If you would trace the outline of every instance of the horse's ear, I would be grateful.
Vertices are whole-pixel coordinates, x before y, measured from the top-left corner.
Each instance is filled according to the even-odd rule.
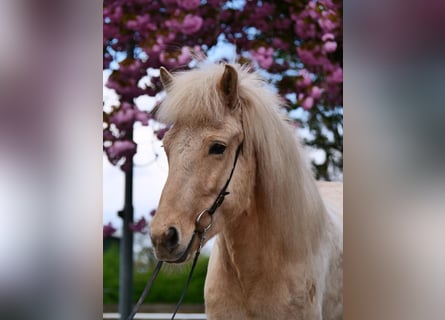
[[[233,66],[229,65],[225,65],[225,69],[220,82],[220,88],[228,107],[231,108],[235,108],[237,104],[238,96],[238,76],[237,72]]]
[[[164,88],[164,89],[168,90],[168,89],[171,85],[173,81],[173,78],[172,74],[168,72],[165,68],[161,66],[160,69],[160,79]]]

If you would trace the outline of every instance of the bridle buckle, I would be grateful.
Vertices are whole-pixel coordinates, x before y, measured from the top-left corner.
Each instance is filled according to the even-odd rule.
[[[213,223],[213,215],[211,214],[209,209],[204,209],[197,217],[195,221],[196,229],[199,233],[204,234],[209,230]],[[204,221],[200,221],[206,216],[206,212],[208,214],[209,218],[209,220],[207,224],[206,225],[202,225],[200,224]]]

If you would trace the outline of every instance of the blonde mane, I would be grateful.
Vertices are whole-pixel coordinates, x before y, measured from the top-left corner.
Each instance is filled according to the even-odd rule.
[[[294,248],[295,255],[301,258],[316,249],[325,223],[324,207],[310,170],[307,165],[294,131],[287,122],[281,111],[283,102],[256,73],[251,73],[248,67],[232,65],[238,72],[238,89],[239,101],[242,111],[243,125],[245,136],[245,148],[252,150],[257,162],[257,176],[256,199],[261,199],[261,205],[269,215],[267,219],[271,226],[271,230],[281,230],[275,237],[282,237],[282,242]],[[222,123],[226,108],[220,95],[219,82],[224,71],[224,64],[203,65],[194,71],[176,73],[174,82],[167,88],[168,94],[161,107],[157,116],[163,122],[173,124],[177,122],[186,123],[201,123],[209,126],[217,126]]]

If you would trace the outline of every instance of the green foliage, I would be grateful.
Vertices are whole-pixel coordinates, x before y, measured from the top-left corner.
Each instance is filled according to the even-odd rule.
[[[103,257],[103,304],[114,304],[118,303],[119,281],[119,247],[117,244],[113,244],[104,252]]]
[[[146,303],[176,303],[180,296],[192,264],[182,266],[164,266],[157,278],[145,302]],[[119,245],[113,244],[104,252],[103,259],[103,304],[117,304],[119,293]],[[184,299],[184,303],[201,304],[204,302],[203,293],[204,283],[206,275],[208,262],[208,257],[204,256],[200,257],[187,293]],[[134,271],[134,280],[133,301],[137,301],[153,271],[154,265],[146,271],[142,272]]]

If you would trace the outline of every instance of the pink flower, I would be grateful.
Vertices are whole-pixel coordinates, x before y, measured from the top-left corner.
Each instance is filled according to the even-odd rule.
[[[258,58],[258,63],[260,67],[264,69],[268,69],[273,63],[273,58],[270,56],[266,57],[263,57],[259,59]]]
[[[165,20],[165,26],[169,28],[170,29],[180,29],[181,24],[180,24],[178,20],[175,19]],[[157,41],[158,43],[163,44],[164,42],[164,38],[161,34],[161,36],[158,36]]]
[[[324,43],[323,48],[325,51],[329,53],[330,52],[334,52],[337,48],[337,43],[334,41],[328,41]]]
[[[183,21],[181,26],[182,28],[182,32],[188,35],[194,34],[195,33],[200,30],[201,27],[203,23],[203,19],[201,17],[193,15],[187,14],[189,15],[186,15]]]
[[[110,117],[110,122],[115,124],[117,128],[121,129],[125,129],[132,126],[135,121],[140,121],[144,125],[148,125],[148,120],[152,118],[148,112],[142,111],[126,102],[124,102],[119,110]]]
[[[134,111],[135,110],[131,109],[122,108],[112,116],[110,118],[110,122],[114,123],[118,128],[124,128],[129,126],[133,124],[134,116]]]
[[[143,216],[140,220],[135,223],[131,223],[129,224],[129,228],[134,232],[139,232],[143,234],[146,234],[147,232],[147,226],[148,226],[147,222]]]
[[[156,137],[160,140],[162,140],[165,134],[170,128],[170,127],[166,126],[168,127],[163,128],[159,130],[155,131]]]
[[[103,131],[103,140],[106,141],[113,141],[115,137],[114,136],[112,132],[108,129],[107,129]]]
[[[302,93],[298,94],[297,99],[298,101],[302,101],[304,99],[304,95],[305,94]]]
[[[320,98],[322,93],[322,89],[321,89],[317,86],[313,86],[311,90],[311,95],[314,99],[318,99]]]
[[[297,19],[294,28],[295,33],[303,39],[312,39],[316,37],[317,32],[316,27],[314,24],[310,23],[304,23],[305,19],[302,17],[298,17],[297,15]]]
[[[322,18],[318,20],[318,23],[324,32],[330,32],[335,29],[337,25],[329,19],[327,18]]]
[[[257,61],[259,66],[264,69],[268,69],[273,63],[274,48],[270,48],[260,47],[255,51],[251,51],[252,58]]]
[[[256,15],[259,16],[265,17],[271,15],[275,9],[275,5],[273,4],[271,4],[265,1],[263,1],[261,6],[257,6],[255,12],[256,10]]]
[[[337,83],[341,83],[343,80],[343,74],[342,69],[341,67],[337,67],[332,74],[327,77],[327,79],[328,83],[333,84]]]
[[[144,26],[146,26],[150,24],[150,16],[148,15],[143,15],[141,16],[136,16],[136,20],[129,20],[126,24],[127,28],[133,30],[139,30]]]
[[[314,99],[311,97],[307,97],[302,103],[302,105],[303,109],[307,110],[311,109],[314,103]]]
[[[315,57],[314,56],[312,51],[306,50],[302,48],[299,47],[296,49],[300,59],[304,64],[311,65],[316,65],[317,63],[317,61]]]
[[[195,9],[200,6],[201,1],[199,0],[177,0],[177,4],[181,7],[185,9],[186,9],[190,10]]]
[[[312,82],[310,75],[310,74],[306,69],[302,69],[301,72],[302,80],[300,80],[300,85],[305,87],[309,86]]]
[[[168,53],[164,51],[160,53],[159,58],[162,64],[164,65],[171,66],[175,65],[176,60],[173,56],[168,54]]]
[[[117,161],[123,157],[129,157],[133,156],[136,152],[136,145],[134,142],[127,140],[117,140],[106,150],[109,158],[112,163],[117,163]]]
[[[272,42],[272,45],[277,49],[287,50],[289,48],[289,44],[284,42],[279,38],[274,38]]]
[[[119,6],[115,8],[114,15],[112,16],[113,20],[117,21],[121,20],[123,15],[123,11],[121,7]]]
[[[191,56],[191,52],[190,47],[189,47],[186,46],[181,48],[181,53],[177,58],[177,63],[180,65],[185,65],[191,61],[192,60]]]
[[[315,8],[313,9],[309,9],[308,12],[309,16],[313,19],[315,20],[316,19],[319,17],[319,13],[317,12]]]
[[[150,113],[138,110],[137,111],[134,117],[134,120],[137,121],[141,122],[142,125],[147,126],[148,124],[148,119],[149,121],[152,117]]]
[[[112,225],[112,224],[110,221],[108,224],[103,226],[103,238],[106,238],[112,235],[116,230]]]
[[[331,33],[325,33],[322,37],[322,41],[325,42],[329,40],[334,41],[335,39],[334,35]]]
[[[283,19],[276,21],[274,25],[276,29],[284,29],[282,30],[288,29],[291,25],[291,20],[289,19]]]
[[[131,30],[137,30],[139,27],[139,23],[135,20],[130,20],[126,23],[126,27]]]

